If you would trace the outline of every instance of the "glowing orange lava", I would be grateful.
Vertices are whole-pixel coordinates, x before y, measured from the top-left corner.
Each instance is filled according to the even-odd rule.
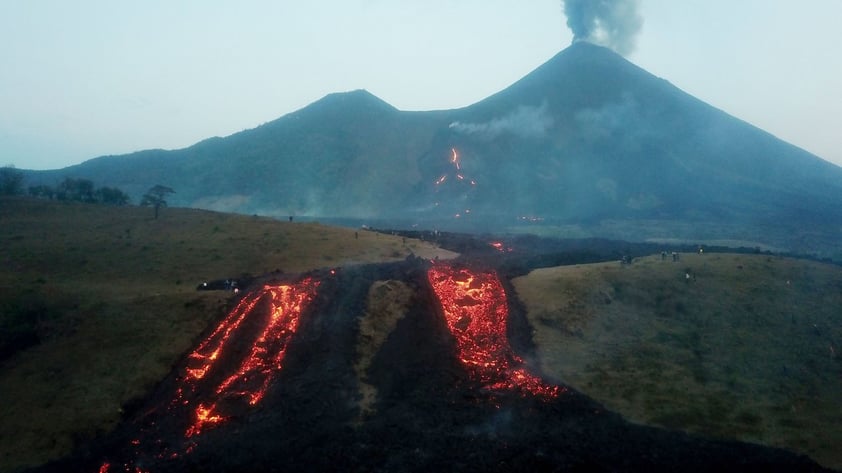
[[[122,471],[129,473],[149,473],[148,470],[144,470],[139,467],[135,466],[133,467],[129,464],[125,464]],[[105,462],[99,467],[98,472],[101,473],[109,473],[111,470],[111,465],[109,462]]]
[[[302,311],[315,296],[320,282],[313,278],[306,278],[296,283],[279,285],[267,285],[246,295],[188,356],[187,364],[177,381],[172,398],[168,401],[164,413],[167,420],[159,419],[141,426],[141,437],[130,441],[136,460],[121,463],[103,462],[98,469],[99,473],[125,472],[130,473],[148,473],[138,466],[140,451],[136,450],[141,444],[153,446],[158,452],[145,452],[159,459],[172,458],[191,453],[197,444],[197,435],[258,404],[265,396],[273,381],[284,366],[284,359],[290,341],[298,330]],[[179,446],[168,444],[160,438],[159,425],[171,425],[184,434],[185,444]],[[237,344],[252,337],[254,341],[244,355]],[[190,419],[186,428],[180,420],[186,415]]]
[[[214,364],[234,330],[241,324],[244,317],[253,312],[257,302],[268,296],[271,307],[268,319],[249,353],[242,361],[237,369],[223,380],[216,388],[210,400],[199,404],[195,409],[195,420],[184,433],[187,438],[197,435],[207,426],[218,424],[225,420],[224,414],[220,413],[219,402],[243,399],[251,406],[257,405],[264,396],[276,374],[283,368],[283,361],[288,343],[297,330],[302,309],[314,296],[319,283],[312,279],[306,279],[294,285],[266,286],[241,302],[199,348],[192,354],[205,362],[199,369],[187,369],[187,377],[195,377],[198,372],[203,376]],[[217,337],[217,333],[225,334]]]
[[[459,170],[461,169],[460,161],[459,160],[460,156],[455,148],[451,148],[451,163],[453,163],[456,169]]]
[[[456,148],[451,148],[451,155],[449,161],[453,168],[452,173],[456,180],[469,182],[473,186],[477,185],[475,179],[467,179],[464,172],[462,170],[461,161],[461,157]],[[450,173],[445,173],[438,178],[435,182],[435,186],[440,186],[447,180]]]
[[[514,248],[504,246],[503,242],[496,241],[494,242],[490,242],[489,245],[490,246],[501,252],[512,252]]]
[[[523,359],[515,354],[508,342],[507,327],[508,312],[506,295],[501,283],[494,271],[477,272],[443,263],[432,265],[427,274],[428,279],[441,304],[449,329],[455,338],[459,357],[471,376],[489,390],[501,390],[518,391],[549,399],[557,397],[564,388],[545,383],[525,369]]]
[[[241,324],[246,317],[253,311],[254,307],[262,298],[266,288],[262,291],[258,291],[242,299],[238,305],[231,311],[208,337],[200,343],[198,347],[189,355],[189,363],[196,367],[188,367],[186,371],[187,377],[196,380],[203,378],[217,359],[221,351],[230,339],[231,335]]]

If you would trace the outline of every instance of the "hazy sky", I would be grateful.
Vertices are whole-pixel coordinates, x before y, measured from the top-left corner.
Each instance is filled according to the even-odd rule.
[[[572,37],[560,0],[316,0],[312,1],[258,0],[227,1],[205,0],[0,0],[0,163],[30,169],[60,168],[102,155],[126,153],[149,148],[181,149],[210,136],[226,136],[274,119],[312,103],[328,93],[364,88],[403,111],[465,107],[512,84],[570,44]],[[708,103],[836,164],[842,165],[842,142],[839,138],[842,107],[842,27],[842,0],[640,0],[638,10],[644,22],[628,59]]]

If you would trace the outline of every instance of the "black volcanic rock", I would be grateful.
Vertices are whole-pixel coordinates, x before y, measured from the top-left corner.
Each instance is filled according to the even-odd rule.
[[[363,90],[331,95],[269,123],[223,138],[213,138],[177,151],[154,150],[95,159],[58,171],[28,173],[30,183],[53,183],[64,177],[86,177],[101,185],[118,186],[136,197],[158,182],[176,189],[171,204],[247,213],[369,219],[399,219],[412,222],[470,220],[472,225],[498,228],[526,216],[564,224],[590,225],[599,234],[601,221],[634,222],[643,233],[600,235],[614,237],[700,237],[698,227],[713,228],[709,237],[762,241],[792,249],[813,249],[795,233],[810,227],[830,242],[839,236],[838,222],[842,220],[842,169],[787,143],[698,100],[604,48],[579,41],[508,88],[462,110],[404,113]]]

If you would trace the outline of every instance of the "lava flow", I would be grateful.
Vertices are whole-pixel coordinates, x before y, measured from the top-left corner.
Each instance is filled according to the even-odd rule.
[[[240,325],[244,314],[251,313],[255,304],[265,296],[269,296],[271,307],[269,317],[248,355],[244,358],[236,371],[228,376],[217,386],[211,399],[199,404],[195,409],[195,421],[184,434],[189,437],[200,433],[205,426],[216,424],[224,420],[224,415],[220,414],[218,406],[221,400],[242,398],[251,406],[256,405],[264,396],[273,378],[282,368],[287,345],[298,327],[302,308],[314,295],[319,283],[311,279],[306,279],[296,285],[266,286],[253,297],[244,301],[246,308],[233,311],[230,324],[227,318],[220,326],[222,335],[214,337],[220,329],[211,334],[210,340],[220,340],[207,346],[201,345],[191,356],[192,360],[201,356],[204,349],[204,365],[197,369],[188,369],[187,373],[191,376],[204,375],[217,359],[232,331]]]
[[[461,157],[456,148],[451,148],[451,156],[449,161],[453,166],[454,177],[460,181],[465,181],[466,179],[464,174],[462,170],[461,161]],[[438,186],[442,185],[448,178],[448,174],[443,174],[435,181],[435,185]],[[477,182],[473,179],[468,180],[471,186],[475,186]]]
[[[288,344],[298,329],[302,311],[315,295],[320,282],[312,278],[306,278],[294,284],[268,285],[247,295],[189,355],[187,364],[171,398],[163,412],[168,419],[147,419],[147,428],[141,428],[141,436],[131,442],[134,460],[116,465],[106,461],[100,465],[100,473],[110,472],[114,466],[120,471],[137,472],[145,471],[136,466],[141,453],[140,446],[152,445],[157,452],[144,452],[160,459],[177,457],[184,453],[189,453],[195,445],[195,437],[207,429],[219,424],[259,403],[282,368]],[[183,439],[188,439],[185,449],[162,440],[170,435],[159,430],[164,424],[180,430]],[[245,355],[240,355],[235,340],[241,340],[256,328],[257,337]],[[185,416],[190,417],[187,426],[177,421]],[[153,408],[150,413],[162,412]]]
[[[491,271],[478,272],[463,268],[457,268],[445,263],[432,265],[427,274],[428,279],[441,304],[450,331],[455,337],[459,358],[468,370],[470,376],[490,390],[503,390],[518,391],[549,399],[557,397],[564,388],[547,384],[526,370],[523,359],[516,355],[508,342],[507,333],[508,312],[506,295],[502,285],[495,272]]]

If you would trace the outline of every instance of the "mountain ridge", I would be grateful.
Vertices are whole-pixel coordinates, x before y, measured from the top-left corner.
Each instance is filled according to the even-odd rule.
[[[99,183],[118,186],[136,197],[157,182],[175,188],[172,204],[243,213],[391,220],[466,225],[469,220],[476,228],[504,228],[520,217],[579,224],[606,220],[735,223],[751,227],[756,223],[792,222],[795,227],[842,220],[842,169],[697,99],[607,49],[581,41],[565,49],[509,87],[474,104],[458,109],[431,111],[401,111],[364,89],[327,95],[305,107],[251,129],[220,138],[211,138],[177,151],[148,150],[121,156],[101,157],[62,170],[29,174],[30,180],[50,183],[62,176],[91,178]],[[672,230],[657,236],[675,236]]]

